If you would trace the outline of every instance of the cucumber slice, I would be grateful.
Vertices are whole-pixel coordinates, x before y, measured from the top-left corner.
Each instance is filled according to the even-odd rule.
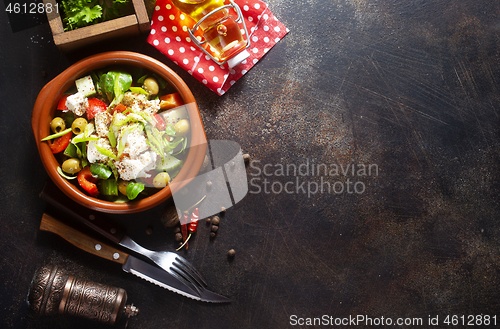
[[[159,171],[167,171],[167,172],[176,170],[181,168],[184,161],[178,159],[171,155],[167,155],[166,157],[158,162],[156,166],[156,170]]]
[[[162,116],[167,126],[168,125],[174,125],[179,121],[183,119],[188,119],[189,121],[189,115],[186,106],[182,106],[175,108],[158,113],[158,114]]]
[[[82,93],[86,97],[96,94],[96,90],[91,76],[89,75],[75,81],[75,82],[78,92]]]

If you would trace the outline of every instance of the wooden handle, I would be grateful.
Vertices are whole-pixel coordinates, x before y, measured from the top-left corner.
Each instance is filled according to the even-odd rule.
[[[40,229],[54,233],[60,236],[75,246],[90,253],[123,265],[126,261],[129,255],[128,254],[109,246],[82,233],[73,228],[66,225],[48,214],[44,213],[41,220]]]

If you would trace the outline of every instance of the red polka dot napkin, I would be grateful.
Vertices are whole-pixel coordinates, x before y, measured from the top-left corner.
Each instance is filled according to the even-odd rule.
[[[192,29],[195,23],[191,18],[174,7],[170,0],[157,0],[151,24],[151,31],[147,41],[165,55],[213,91],[222,95],[240,78],[245,74],[283,37],[290,31],[271,13],[266,3],[259,0],[234,0],[241,10],[251,42],[250,47],[246,50],[251,54],[248,58],[231,69],[226,64],[219,65],[201,51],[192,41],[189,37],[188,29]],[[240,21],[240,27],[245,38],[243,26]]]

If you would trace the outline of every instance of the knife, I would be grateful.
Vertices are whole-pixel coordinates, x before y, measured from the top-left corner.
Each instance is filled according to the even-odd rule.
[[[229,298],[220,295],[208,290],[190,274],[189,269],[176,258],[169,270],[167,271],[155,266],[149,264],[133,256],[105,244],[63,223],[46,213],[44,213],[40,225],[40,230],[51,232],[60,236],[75,246],[90,253],[111,261],[121,264],[124,271],[135,275],[159,286],[182,295],[199,301],[220,303],[225,302],[231,302]]]
[[[163,266],[161,260],[162,256],[157,252],[144,248],[124,233],[124,230],[115,225],[101,213],[96,211],[91,210],[78,204],[72,200],[66,195],[51,181],[47,181],[40,195],[41,198],[58,209],[65,212],[69,216],[81,222],[113,242],[134,252],[150,259],[166,271],[169,270]],[[202,277],[203,284],[207,284]]]

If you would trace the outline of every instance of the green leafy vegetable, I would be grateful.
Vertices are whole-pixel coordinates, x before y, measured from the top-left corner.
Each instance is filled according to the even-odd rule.
[[[135,199],[144,189],[145,187],[145,185],[141,183],[131,182],[127,184],[127,186],[126,190],[128,199],[131,200]]]
[[[98,4],[98,0],[63,0],[61,3],[63,10],[64,14],[64,18],[63,20],[66,25],[65,30],[67,31],[86,26],[93,24],[100,18],[102,17],[102,7]]]
[[[110,106],[111,107],[119,103],[125,92],[131,87],[132,83],[132,76],[128,73],[116,71],[111,71],[107,73],[102,75],[100,79],[100,84],[103,91],[106,96],[111,103]]]
[[[118,190],[117,183],[115,179],[107,179],[99,181],[99,192],[104,195],[111,196],[117,196],[118,194]]]
[[[62,0],[61,5],[63,12],[63,20],[65,24],[65,31],[68,31],[117,18],[121,16],[120,11],[126,7],[130,0],[113,0],[109,6],[105,0]]]
[[[90,170],[93,176],[95,176],[100,179],[107,179],[112,176],[112,170],[105,165],[101,163],[94,163],[90,165]]]

